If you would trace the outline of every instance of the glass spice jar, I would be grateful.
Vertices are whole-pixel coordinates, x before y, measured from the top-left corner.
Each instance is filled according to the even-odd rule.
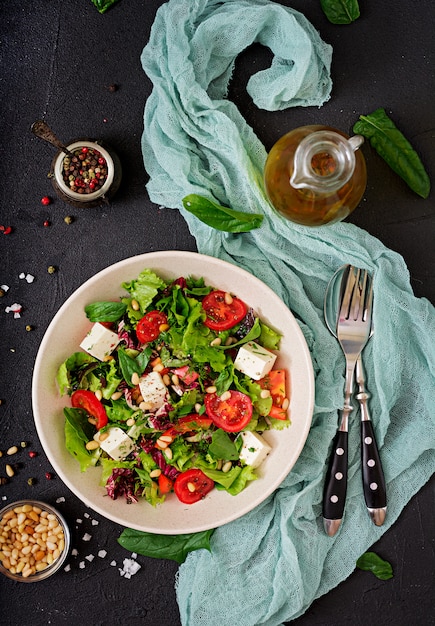
[[[122,170],[120,160],[113,150],[99,142],[86,139],[78,139],[66,146],[67,152],[60,150],[53,160],[50,174],[53,186],[57,194],[61,199],[78,208],[87,208],[99,206],[108,202],[118,189],[122,178]]]
[[[264,172],[265,187],[270,202],[277,212],[293,222],[308,226],[319,226],[343,220],[354,210],[359,203],[365,191],[367,180],[365,159],[359,148],[364,140],[362,136],[356,135],[350,138],[343,132],[327,126],[310,125],[298,128],[288,133],[278,140],[271,150],[266,161]]]

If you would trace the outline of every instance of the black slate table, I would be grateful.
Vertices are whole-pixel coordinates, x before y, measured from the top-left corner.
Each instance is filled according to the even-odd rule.
[[[62,570],[50,580],[27,586],[0,578],[1,623],[5,626],[32,625],[115,624],[177,626],[180,620],[174,592],[175,562],[137,557],[142,569],[129,579],[120,575],[123,559],[131,556],[116,543],[122,528],[86,508],[55,475],[38,440],[32,416],[31,385],[34,359],[45,331],[58,308],[86,279],[113,263],[139,253],[169,249],[196,251],[195,243],[178,211],[155,207],[148,198],[140,147],[144,104],[152,86],[140,67],[140,53],[146,44],[159,0],[123,0],[101,16],[89,0],[20,2],[5,0],[0,4],[1,44],[1,84],[0,225],[13,230],[0,232],[0,283],[10,286],[0,309],[0,450],[28,441],[28,446],[15,455],[16,475],[0,489],[0,504],[22,498],[35,497],[57,505],[72,527],[74,554],[68,572]],[[435,180],[434,137],[434,3],[429,0],[417,2],[361,2],[361,18],[353,25],[335,26],[326,21],[318,0],[285,2],[304,13],[334,50],[332,69],[333,91],[331,100],[321,108],[297,109],[274,113],[257,110],[244,90],[249,75],[270,63],[269,52],[255,45],[240,55],[229,94],[268,150],[283,133],[302,124],[325,123],[349,132],[359,115],[383,106],[419,152],[431,178]],[[392,563],[396,576],[385,583],[360,570],[315,603],[294,623],[300,626],[332,626],[374,624],[405,626],[434,623],[434,483],[433,479],[411,500],[396,523],[372,549]],[[364,146],[369,178],[363,202],[349,219],[404,256],[409,268],[414,293],[435,303],[435,212],[433,192],[427,201],[416,196],[368,146]],[[76,209],[55,198],[47,174],[55,150],[29,133],[32,122],[43,117],[64,141],[85,136],[103,139],[115,148],[121,159],[124,172],[122,186],[110,205],[95,209]],[[15,319],[3,309],[15,301],[23,305],[22,318]],[[34,284],[19,278],[21,273],[34,275]],[[51,195],[53,203],[43,207],[41,197]],[[0,459],[0,474],[4,476],[5,458]],[[57,267],[54,275],[46,272],[49,265]],[[26,483],[31,476],[38,481],[32,487]],[[74,218],[69,226],[63,219],[68,215]],[[28,451],[38,452],[30,459]]]

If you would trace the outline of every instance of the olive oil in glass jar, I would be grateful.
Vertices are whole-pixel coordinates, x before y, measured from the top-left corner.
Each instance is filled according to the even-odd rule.
[[[311,125],[298,128],[284,135],[272,148],[265,163],[264,177],[266,190],[269,200],[276,211],[293,222],[308,226],[319,226],[343,220],[354,210],[359,203],[365,191],[367,179],[365,159],[358,147],[365,141],[362,136],[356,135],[350,138],[345,133],[327,126]]]

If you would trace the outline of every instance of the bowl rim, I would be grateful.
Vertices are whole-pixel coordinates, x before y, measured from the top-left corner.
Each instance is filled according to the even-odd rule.
[[[64,517],[57,508],[50,504],[40,500],[27,498],[8,503],[0,509],[0,521],[4,514],[10,510],[25,505],[29,505],[36,506],[53,514],[57,517],[64,533],[64,540],[65,544],[62,552],[58,558],[51,564],[43,570],[24,578],[19,574],[14,574],[7,569],[0,560],[0,572],[10,579],[20,582],[32,583],[41,581],[51,576],[59,570],[68,556],[71,544],[71,533],[68,525]]]

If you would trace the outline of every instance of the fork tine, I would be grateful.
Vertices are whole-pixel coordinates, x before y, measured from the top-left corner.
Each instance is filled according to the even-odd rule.
[[[338,321],[341,319],[348,319],[349,315],[351,300],[355,287],[355,271],[353,266],[349,265],[348,272],[347,281],[341,296],[341,304]]]
[[[357,269],[357,273],[356,278],[354,291],[352,297],[350,312],[350,318],[356,321],[360,317],[362,320],[364,309],[364,304],[366,291],[367,281],[367,271],[365,270]]]
[[[372,315],[373,293],[373,281],[371,276],[368,272],[367,276],[367,280],[369,285],[368,289],[368,293],[366,294],[366,298],[365,307],[363,313],[363,320],[370,323]]]

